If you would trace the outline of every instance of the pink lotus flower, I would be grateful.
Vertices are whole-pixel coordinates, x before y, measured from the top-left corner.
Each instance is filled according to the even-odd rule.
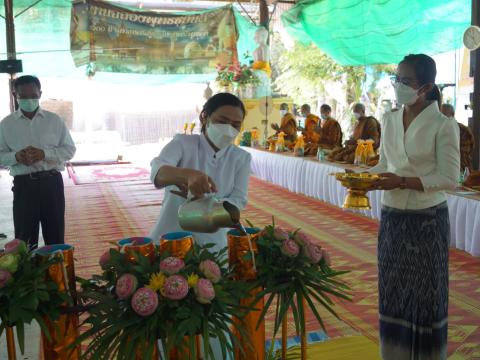
[[[25,242],[19,239],[15,239],[6,243],[4,247],[4,250],[6,254],[10,253],[14,253],[23,254],[27,252],[27,247]]]
[[[324,249],[320,250],[322,251],[322,256],[324,260],[326,265],[329,266],[331,266],[331,259],[329,253]]]
[[[101,256],[99,260],[99,263],[102,269],[105,269],[107,266],[110,260],[110,250],[106,250]]]
[[[204,260],[199,264],[199,268],[202,273],[203,273],[205,277],[214,283],[216,283],[220,280],[221,276],[221,271],[218,265],[214,261],[210,260]]]
[[[123,274],[117,281],[115,289],[115,292],[119,299],[123,300],[128,298],[134,293],[137,288],[138,284],[138,280],[137,279],[134,275],[130,274]]]
[[[11,273],[15,273],[17,271],[19,263],[19,256],[15,254],[9,253],[0,257],[0,269],[6,270],[7,271]]]
[[[153,314],[157,308],[159,303],[158,296],[155,291],[151,289],[146,287],[142,287],[136,291],[132,297],[131,302],[132,309],[139,315],[143,317],[149,316]]]
[[[160,271],[164,272],[169,275],[172,275],[177,273],[182,269],[183,269],[185,265],[183,260],[179,258],[175,257],[168,257],[166,258],[160,262]]]
[[[275,228],[273,232],[273,237],[274,235],[275,239],[282,241],[289,239],[289,233],[284,230],[280,228]]]
[[[296,242],[298,244],[302,246],[309,244],[313,244],[312,240],[306,235],[302,232],[301,231],[297,231],[293,237],[293,238]]]
[[[211,302],[215,297],[215,291],[212,283],[210,280],[202,278],[198,280],[196,286],[195,284],[194,290],[196,297],[197,301],[203,304],[207,304]]]
[[[304,255],[306,256],[310,263],[315,264],[317,264],[322,258],[322,250],[319,245],[311,244],[306,244],[303,248]]]
[[[0,270],[0,289],[5,287],[12,279],[12,275],[9,271],[5,270]]]
[[[292,239],[287,239],[283,241],[281,249],[281,252],[285,255],[289,257],[295,257],[299,254],[300,250],[300,248],[298,244]]]
[[[185,277],[178,275],[173,275],[169,277],[165,281],[162,294],[167,298],[173,300],[180,300],[186,297],[188,293],[189,289],[187,280]]]

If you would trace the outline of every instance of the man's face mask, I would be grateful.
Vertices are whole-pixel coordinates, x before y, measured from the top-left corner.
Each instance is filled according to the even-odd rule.
[[[26,112],[34,112],[39,106],[39,99],[17,99],[18,104],[20,109]]]

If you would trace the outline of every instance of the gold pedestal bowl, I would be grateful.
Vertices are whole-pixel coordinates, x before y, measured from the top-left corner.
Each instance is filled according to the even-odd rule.
[[[378,174],[360,173],[335,173],[330,175],[335,176],[337,180],[341,182],[342,185],[348,189],[347,194],[344,200],[343,208],[354,209],[371,209],[368,196],[366,195],[375,181],[382,179]]]

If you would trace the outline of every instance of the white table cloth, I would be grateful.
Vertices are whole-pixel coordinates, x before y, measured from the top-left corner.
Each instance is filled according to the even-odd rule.
[[[242,147],[252,155],[251,167],[253,175],[261,179],[283,187],[293,192],[298,193],[327,202],[334,205],[341,207],[347,190],[329,173],[341,172],[346,168],[355,168],[351,166],[328,162],[319,162],[311,158],[295,157],[291,155],[279,154],[251,148]],[[466,251],[475,256],[480,256],[480,197],[472,196],[461,196],[450,192],[447,197],[451,226],[451,246]],[[373,191],[368,193],[372,210],[354,210],[379,221],[381,209],[381,191]]]

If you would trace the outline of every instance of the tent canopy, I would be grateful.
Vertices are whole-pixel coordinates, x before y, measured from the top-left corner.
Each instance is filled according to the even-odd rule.
[[[23,73],[36,75],[40,77],[57,77],[86,78],[86,66],[75,67],[70,51],[70,21],[72,2],[68,0],[43,0],[36,5],[20,15],[15,17],[15,25],[17,58],[23,61]],[[149,85],[165,84],[179,82],[202,82],[212,80],[217,74],[213,70],[211,74],[148,75],[98,72],[95,76],[95,80],[119,83],[132,83]],[[237,48],[240,61],[247,61],[242,57],[245,52],[252,54],[256,46],[253,36],[257,28],[244,17],[234,8],[235,19],[239,37],[237,43]],[[5,21],[2,17],[0,21],[0,59],[6,59]],[[33,4],[35,0],[13,0],[15,16]],[[5,15],[4,2],[0,1],[0,15]],[[120,1],[117,5],[126,7]]]
[[[301,43],[314,43],[340,64],[348,65],[390,64],[397,63],[408,53],[424,53],[432,55],[460,48],[464,30],[471,24],[471,0],[304,0],[282,15],[282,21],[288,32]]]

